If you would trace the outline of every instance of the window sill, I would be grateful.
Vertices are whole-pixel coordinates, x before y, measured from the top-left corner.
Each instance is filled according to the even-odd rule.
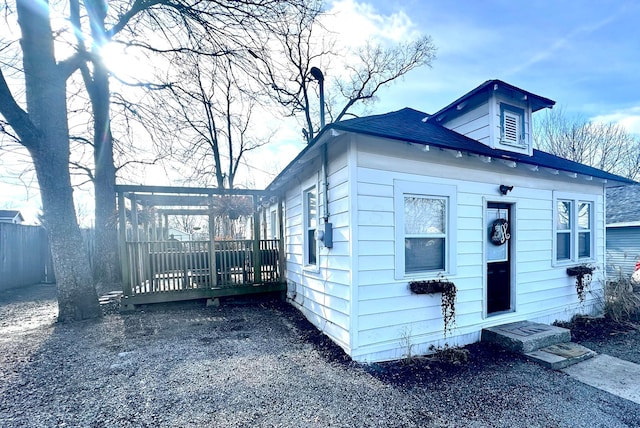
[[[593,258],[589,258],[591,259],[584,259],[560,261],[555,261],[552,263],[552,267],[557,268],[564,268],[585,264],[592,264],[597,263],[597,260]]]
[[[412,281],[419,280],[427,280],[440,279],[444,277],[448,277],[453,274],[449,272],[441,271],[427,271],[421,272],[407,274],[403,272],[396,272],[395,279],[400,280]]]
[[[320,269],[318,265],[305,265],[307,266],[303,266],[303,273],[309,273],[318,274],[320,271]]]

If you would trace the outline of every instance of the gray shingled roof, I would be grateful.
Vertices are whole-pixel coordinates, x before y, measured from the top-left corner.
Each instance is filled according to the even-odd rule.
[[[640,222],[640,184],[610,188],[606,189],[606,223],[609,224],[619,223]]]
[[[548,99],[516,87],[500,80],[494,79],[485,82],[471,91],[467,93],[432,115],[429,121],[432,121],[442,115],[451,110],[456,110],[458,105],[479,96],[487,97],[498,88],[504,93],[505,92],[513,94],[517,94],[521,97],[525,96],[529,102],[533,112],[537,111],[544,108],[550,108],[555,105],[555,101]]]
[[[491,148],[479,142],[444,127],[439,124],[424,120],[429,114],[410,108],[405,108],[397,111],[347,120],[328,125],[321,132],[271,183],[266,189],[272,191],[293,177],[299,172],[294,166],[321,138],[325,134],[333,130],[350,132],[384,138],[401,142],[406,142],[465,152],[505,160],[569,172],[606,180],[612,183],[631,184],[635,181],[605,172],[599,169],[575,162],[538,150],[533,150],[533,156]]]

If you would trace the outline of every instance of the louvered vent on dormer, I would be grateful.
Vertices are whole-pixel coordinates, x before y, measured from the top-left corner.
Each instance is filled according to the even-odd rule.
[[[516,116],[509,114],[505,114],[504,123],[504,142],[514,144],[518,142],[518,119]]]
[[[521,147],[525,147],[526,143],[524,139],[524,110],[508,105],[502,104],[501,107],[501,136],[500,143],[506,145]]]

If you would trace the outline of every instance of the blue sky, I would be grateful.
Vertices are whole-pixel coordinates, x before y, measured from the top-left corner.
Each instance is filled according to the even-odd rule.
[[[526,90],[554,100],[568,113],[599,121],[621,123],[630,132],[640,135],[640,1],[608,0],[530,0],[526,1],[486,0],[443,1],[397,0],[327,0],[331,17],[325,24],[344,45],[356,45],[367,40],[403,42],[424,34],[431,36],[438,50],[432,66],[413,71],[400,81],[379,92],[379,101],[371,108],[370,113],[382,113],[409,107],[432,113],[489,79],[500,79]],[[281,124],[276,141],[268,149],[254,152],[247,162],[270,172],[247,171],[247,186],[261,188],[303,148],[299,124],[282,122],[273,119],[266,119]],[[9,185],[6,179],[0,181],[0,194],[4,195],[4,206],[37,208],[40,204],[35,190],[27,193],[22,185]],[[173,184],[163,171],[149,171],[146,175],[146,183]],[[85,210],[91,210],[91,198],[85,198]],[[331,70],[325,70],[325,76],[331,78]]]
[[[413,70],[403,78],[378,93],[378,102],[368,109],[368,114],[378,114],[410,107],[429,113],[435,112],[487,80],[498,79],[555,101],[566,114],[596,121],[618,123],[640,138],[640,1],[550,0],[509,1],[503,0],[426,1],[422,0],[333,0],[328,3],[328,13],[323,23],[337,38],[341,47],[355,47],[370,39],[382,43],[406,42],[423,35],[430,35],[437,50],[437,56],[431,66]],[[300,123],[280,126],[277,140],[267,148],[252,154],[249,163],[259,162],[272,171],[282,169],[304,146],[300,131]],[[251,172],[255,184],[268,184],[270,178]],[[342,71],[334,63],[334,69],[324,69],[327,80]]]
[[[408,106],[432,113],[487,80],[497,78],[534,93],[553,99],[567,112],[599,120],[622,122],[630,132],[640,133],[640,1],[585,0],[581,1],[516,1],[494,0],[472,1],[400,1],[376,0],[368,3],[382,18],[406,14],[405,24],[412,29],[406,33],[417,32],[430,35],[438,49],[437,56],[431,69],[425,68],[411,72],[404,80],[381,92],[375,112],[385,112]]]

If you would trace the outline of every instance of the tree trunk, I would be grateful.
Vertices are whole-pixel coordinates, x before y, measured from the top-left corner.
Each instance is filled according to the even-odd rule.
[[[114,165],[113,150],[113,139],[111,131],[109,73],[100,55],[100,49],[109,42],[109,36],[105,28],[107,5],[104,0],[86,0],[84,3],[90,18],[90,24],[93,40],[93,76],[84,65],[82,71],[84,82],[92,104],[94,124],[94,159],[95,169],[94,176],[95,206],[95,260],[101,261],[93,264],[93,277],[97,284],[103,287],[110,287],[121,281],[121,275],[118,254],[117,218],[115,200],[116,169]],[[80,26],[79,4],[76,0],[75,6],[76,18],[76,25]],[[84,48],[84,41],[80,40],[79,44]]]
[[[58,321],[64,322],[99,317],[101,313],[92,279],[87,252],[77,223],[68,168],[68,150],[63,149],[64,141],[51,137],[41,150],[31,151],[38,179],[43,206],[45,226],[49,237],[58,293]],[[63,89],[62,94],[66,96]]]
[[[53,42],[48,9],[44,3],[36,3],[30,0],[18,0],[16,4],[22,36],[21,43],[23,58],[28,118],[39,131],[38,137],[20,138],[31,154],[37,175],[43,206],[45,224],[49,238],[58,290],[58,321],[68,321],[99,317],[101,313],[88,262],[88,258],[76,218],[69,169],[69,136],[67,120],[66,91],[66,75],[55,62]]]
[[[94,263],[94,279],[104,285],[116,283],[121,281],[118,253],[117,217],[115,199],[115,192],[116,172],[113,155],[113,141],[110,124],[110,95],[108,71],[102,61],[95,61],[94,66],[94,90],[92,96],[92,101],[94,113],[94,144],[95,178],[94,184],[95,196],[95,258],[101,263]]]

